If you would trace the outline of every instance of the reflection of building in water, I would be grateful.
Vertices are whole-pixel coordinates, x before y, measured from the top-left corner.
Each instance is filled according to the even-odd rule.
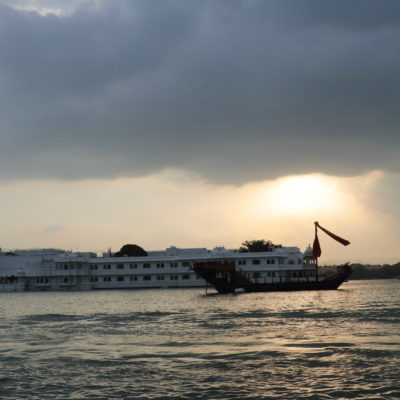
[[[163,251],[152,251],[145,257],[114,257],[108,253],[98,258],[95,253],[75,253],[52,249],[28,250],[18,250],[11,252],[0,252],[0,291],[86,290],[95,289],[122,289],[178,287],[202,287],[206,282],[191,269],[192,263],[197,261],[220,260],[232,261],[249,279],[270,282],[285,279],[292,279],[309,281],[315,279],[316,273],[315,260],[309,247],[303,254],[297,247],[271,246],[268,252],[241,253],[237,250],[229,250],[219,246],[211,250],[200,248],[180,249],[172,246]]]

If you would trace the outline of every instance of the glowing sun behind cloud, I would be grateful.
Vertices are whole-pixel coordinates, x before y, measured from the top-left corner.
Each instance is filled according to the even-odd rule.
[[[301,176],[292,176],[283,178],[278,180],[268,188],[264,197],[270,211],[280,215],[290,215],[313,214],[340,206],[339,195],[334,181],[321,175],[303,175]]]

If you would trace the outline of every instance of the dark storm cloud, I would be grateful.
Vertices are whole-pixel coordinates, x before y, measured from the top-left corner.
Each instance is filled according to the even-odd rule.
[[[0,5],[0,178],[45,178],[78,179],[92,177],[140,176],[171,167],[197,171],[213,181],[236,183],[291,174],[313,172],[350,175],[373,169],[400,170],[399,154],[400,54],[400,3],[396,1],[202,1],[106,1],[97,6],[85,5],[70,15],[58,16],[19,11]]]

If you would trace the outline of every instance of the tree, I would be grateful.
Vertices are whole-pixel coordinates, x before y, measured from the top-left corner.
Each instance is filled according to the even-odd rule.
[[[125,245],[121,247],[120,251],[116,252],[113,257],[121,257],[125,256],[134,257],[139,257],[148,256],[147,252],[141,247],[135,244],[125,244]]]
[[[242,243],[242,247],[239,248],[239,252],[243,253],[250,252],[265,252],[272,251],[274,244],[269,240],[260,239],[262,240],[256,240],[246,241]]]

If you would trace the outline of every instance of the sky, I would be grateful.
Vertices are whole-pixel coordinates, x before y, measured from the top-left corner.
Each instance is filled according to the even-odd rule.
[[[322,263],[345,262],[391,263],[400,261],[400,132],[400,3],[396,0],[259,0],[73,0],[0,0],[0,246],[4,249],[53,247],[84,251],[118,250],[125,243],[137,243],[149,251],[169,247],[239,247],[244,240],[263,239],[303,249],[313,241],[314,221],[351,241],[351,245],[344,248],[321,233]]]

